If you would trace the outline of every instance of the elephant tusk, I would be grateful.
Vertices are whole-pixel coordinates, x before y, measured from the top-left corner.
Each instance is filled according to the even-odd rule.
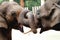
[[[32,30],[27,31],[29,32],[23,33],[26,34],[32,31]]]

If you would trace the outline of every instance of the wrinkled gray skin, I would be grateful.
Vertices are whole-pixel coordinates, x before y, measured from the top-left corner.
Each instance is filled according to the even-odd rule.
[[[60,23],[60,0],[46,0],[45,4],[40,7],[40,9],[38,9],[36,14],[37,18],[35,19],[40,19],[41,22],[40,22],[42,25],[40,33],[42,33],[42,32],[47,30],[52,29],[55,27],[57,27],[55,25],[59,23]],[[59,29],[60,31],[60,27],[58,27],[57,30]],[[40,25],[40,24],[39,23],[39,25]],[[60,26],[60,25],[59,24],[59,26]],[[57,28],[55,28],[55,29],[56,29]]]

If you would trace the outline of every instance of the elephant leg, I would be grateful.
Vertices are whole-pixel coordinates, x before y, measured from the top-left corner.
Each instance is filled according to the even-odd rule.
[[[8,40],[7,35],[7,29],[3,28],[0,28],[0,40]]]
[[[11,36],[12,38],[11,34],[12,30],[10,29],[8,29],[7,36],[8,40],[12,40],[12,39]]]

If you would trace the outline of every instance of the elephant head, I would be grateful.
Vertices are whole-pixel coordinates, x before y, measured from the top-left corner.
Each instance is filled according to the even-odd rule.
[[[38,20],[39,18],[41,22],[39,23],[42,23],[38,25],[41,25],[42,24],[41,30],[40,33],[42,33],[44,31],[51,29],[57,29],[55,28],[59,29],[58,28],[60,29],[60,28],[55,25],[60,23],[59,19],[60,21],[60,15],[59,17],[60,13],[59,11],[60,11],[59,7],[60,8],[58,5],[60,5],[60,0],[46,0],[45,4],[40,7],[40,9],[38,9],[36,15]]]
[[[17,28],[21,30],[23,33],[23,26],[21,25],[24,25],[30,27],[34,33],[38,32],[36,31],[36,27],[37,27],[34,21],[34,17],[33,13],[28,10],[26,10],[15,2],[4,2],[1,4],[1,8],[2,6],[4,10],[3,9],[4,13],[5,15],[6,13],[5,18],[7,19],[8,23],[8,24],[11,28]],[[21,27],[16,27],[19,26]],[[15,27],[15,25],[16,25],[16,26]],[[13,26],[14,27],[12,27],[12,26]]]
[[[24,10],[19,14],[19,18],[18,22],[19,24],[23,24],[23,25],[28,27],[31,28],[31,29],[33,33],[37,33],[37,29],[36,31],[37,27],[37,26],[34,19],[34,15],[33,15],[32,11],[28,11]]]

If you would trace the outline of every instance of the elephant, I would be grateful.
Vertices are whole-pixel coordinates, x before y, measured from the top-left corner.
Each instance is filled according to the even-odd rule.
[[[20,30],[22,32],[23,32],[23,28],[20,27],[17,20],[18,17],[20,12],[22,11],[20,10],[24,10],[21,6],[20,8],[20,4],[19,6],[16,2],[3,2],[0,6],[0,40],[12,40],[11,37],[11,32],[12,28]]]
[[[43,4],[45,5],[43,5],[37,10],[35,16],[36,14],[36,20],[40,21],[40,24],[38,21],[39,25],[42,25],[38,27],[42,28],[41,29],[40,33],[42,33],[43,32],[51,29],[60,31],[60,0],[45,0],[47,1]]]
[[[38,26],[36,25],[35,24],[34,17],[32,12],[30,10],[26,10],[17,3],[15,2],[10,2],[7,1],[3,2],[0,6],[0,37],[1,39],[0,40],[12,40],[11,35],[12,28],[20,30],[22,32],[24,32],[23,27],[23,25],[26,26],[30,27],[33,33],[37,33],[36,27]]]
[[[14,10],[13,5],[15,5],[15,8],[16,8],[16,6],[19,7],[18,4],[16,4],[14,1],[12,4],[8,2],[4,2],[0,5],[0,18],[1,20],[0,20],[0,30],[1,31],[0,34],[1,36],[0,37],[1,39],[0,40],[11,40],[11,28],[16,28],[17,27],[18,28],[18,23],[15,17],[14,17],[15,15],[14,13],[11,13],[12,11],[17,11],[17,9]],[[7,16],[11,18],[7,18]],[[9,11],[9,14],[8,11]],[[18,14],[16,13],[16,14]],[[17,25],[15,26],[15,25]],[[13,9],[12,8],[13,8]],[[12,11],[11,10],[12,10]],[[13,14],[14,14],[14,15]],[[9,15],[9,16],[8,15]],[[13,16],[12,15],[13,15]],[[9,27],[8,27],[9,26]]]
[[[30,20],[28,21],[29,24],[28,25],[30,26],[33,32],[33,33],[37,33],[36,27],[38,26],[34,25],[35,23],[34,23],[34,17],[33,14],[30,15],[30,13],[28,13],[29,12],[29,10],[26,10],[18,5],[16,5],[12,2],[9,3],[12,4],[12,6],[8,5],[9,7],[7,11],[7,16],[6,16],[7,20],[10,20],[10,21],[14,19],[15,20],[14,18],[11,18],[11,15],[10,14],[12,12],[12,16],[14,16],[14,13],[17,17],[16,16],[17,20],[19,20],[19,18],[23,18],[24,16],[23,15],[25,14],[28,14],[27,18],[28,17],[28,19],[27,20]],[[25,20],[23,19],[24,21],[22,21],[22,19],[20,19],[22,21],[22,23],[18,23],[18,24],[23,24],[23,22],[25,22]],[[2,5],[6,3],[7,5],[8,3],[5,2],[5,3],[3,3]],[[22,30],[23,28],[21,27],[22,29],[21,28],[22,32],[24,31]],[[23,17],[20,16],[22,14]],[[16,10],[18,10],[17,12]],[[16,12],[17,14],[15,14]],[[10,17],[8,17],[9,15]],[[17,6],[18,6],[18,9]],[[12,10],[9,10],[12,9]],[[12,7],[12,6],[14,6]],[[14,7],[16,7],[14,8]],[[9,8],[11,8],[9,9]],[[23,14],[23,13],[25,13]],[[17,3],[16,3],[17,4]],[[5,5],[4,5],[5,6]],[[31,12],[32,13],[32,12]],[[30,15],[30,16],[29,15]],[[10,23],[10,22],[9,22]],[[33,23],[32,22],[33,22]],[[21,26],[21,25],[20,26]]]

